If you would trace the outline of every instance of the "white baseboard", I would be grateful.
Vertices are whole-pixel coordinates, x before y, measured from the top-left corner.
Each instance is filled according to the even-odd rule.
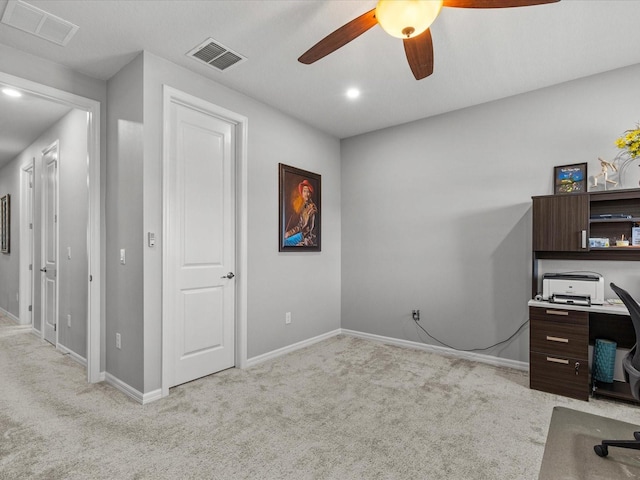
[[[345,329],[341,329],[342,334],[379,342],[392,345],[417,349],[466,359],[491,365],[512,368],[514,369],[528,371],[529,367],[528,363],[481,354],[473,352],[466,352],[444,347],[388,337]]]
[[[383,336],[362,332],[346,329],[336,329],[336,330],[257,356],[247,360],[246,367],[250,367],[286,354],[340,334],[342,334],[402,347],[415,349],[462,358],[491,365],[516,369],[526,371],[529,369],[529,364],[525,362],[508,359],[472,352],[459,351],[454,349],[412,341]]]
[[[101,375],[104,375],[104,381],[115,388],[139,403],[143,405],[159,399],[161,398],[161,389],[160,389],[144,394],[140,392],[111,374],[102,372]]]
[[[247,359],[246,368],[256,365],[265,361],[270,360],[305,347],[309,346],[324,340],[338,335],[341,333],[341,329],[337,329],[288,346]]]
[[[5,316],[14,322],[19,325],[21,324],[19,318],[14,315],[6,310],[0,307],[0,314],[4,315]]]
[[[144,405],[162,398],[162,389],[158,389],[153,391],[143,394],[142,404]]]
[[[72,351],[66,347],[60,344],[58,344],[58,350],[65,355],[67,355],[72,359],[78,363],[86,368],[87,366],[87,362],[86,358],[82,357],[76,353]]]
[[[270,360],[306,347],[335,336],[342,334],[396,346],[415,349],[462,358],[491,365],[511,368],[526,371],[529,367],[529,363],[470,352],[465,352],[443,347],[356,331],[347,329],[337,329],[332,331],[248,359],[245,368],[251,367]],[[161,389],[143,394],[109,373],[101,372],[101,379],[134,400],[143,405],[163,398]]]

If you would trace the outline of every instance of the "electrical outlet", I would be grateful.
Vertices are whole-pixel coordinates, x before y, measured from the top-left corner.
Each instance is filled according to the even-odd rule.
[[[121,349],[121,335],[120,333],[116,333],[116,347],[117,349]]]
[[[124,249],[120,249],[120,263],[123,265],[127,264],[126,263],[126,250]]]
[[[67,327],[70,328],[71,326],[71,314],[68,314],[67,317]]]
[[[412,310],[412,316],[415,321],[419,321],[420,319],[420,311],[419,309],[416,309]]]
[[[285,317],[285,324],[291,324],[291,312],[286,312]]]

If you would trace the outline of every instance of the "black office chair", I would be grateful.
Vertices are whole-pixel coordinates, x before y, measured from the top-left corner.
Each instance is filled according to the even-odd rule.
[[[637,344],[640,334],[640,306],[628,292],[612,283],[609,283],[612,289],[624,303],[628,310],[635,330],[636,338],[636,344],[625,357],[623,361],[623,366],[626,379],[629,383],[632,395],[636,400],[640,401],[640,351]],[[640,450],[640,431],[635,431],[634,436],[635,440],[603,440],[601,444],[593,446],[596,454],[602,457],[606,457],[610,446]]]

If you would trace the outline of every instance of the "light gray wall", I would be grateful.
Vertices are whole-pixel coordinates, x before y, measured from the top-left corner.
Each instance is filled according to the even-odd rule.
[[[144,52],[144,231],[162,232],[162,84],[168,85],[244,116],[248,117],[248,279],[248,354],[249,358],[340,328],[340,263],[341,259],[340,232],[340,152],[338,140],[287,116],[268,106],[151,54]],[[301,254],[278,253],[278,162],[322,174],[322,252]],[[162,238],[154,249],[144,248],[144,289],[145,393],[161,387],[161,265]],[[292,312],[293,323],[285,326],[284,317],[287,311]]]
[[[107,299],[106,342],[107,372],[143,393],[159,389],[161,385],[162,245],[162,189],[163,83],[248,117],[249,123],[248,167],[249,197],[248,354],[252,357],[339,328],[340,324],[340,208],[339,141],[286,116],[267,106],[146,52],[128,65],[108,82],[107,253]],[[277,246],[278,210],[277,186],[279,161],[323,175],[323,252],[310,254],[279,254]],[[148,231],[157,233],[157,243],[155,248],[144,247],[145,237]],[[127,249],[127,266],[119,265],[119,251],[122,247]],[[294,319],[292,325],[284,326],[284,311],[292,311]],[[115,332],[122,334],[122,350],[115,349]],[[142,147],[135,139],[143,139]]]
[[[14,160],[0,169],[0,197],[10,194],[10,252],[6,254],[0,253],[0,309],[19,320],[19,304],[17,296],[19,289],[19,262],[20,242],[19,227],[20,179],[20,165]]]
[[[50,61],[12,48],[0,43],[0,71],[12,75],[74,94],[102,102],[106,99],[106,82],[84,75],[59,64]]]
[[[141,54],[108,81],[107,140],[106,223],[107,227],[106,252],[106,371],[139,391],[143,391],[144,382],[143,361],[143,230],[142,178],[143,157],[142,153],[143,89],[143,62]],[[126,249],[126,265],[120,265],[120,249]],[[121,350],[115,347],[116,332],[121,334]]]
[[[483,346],[507,337],[527,318],[526,303],[530,295],[531,195],[551,193],[553,166],[588,161],[592,172],[599,170],[597,156],[611,158],[617,153],[612,140],[637,121],[640,99],[635,93],[640,66],[635,66],[350,139],[341,142],[252,99],[146,52],[111,80],[109,87],[109,162],[102,141],[102,195],[108,179],[108,202],[103,201],[103,222],[109,221],[109,239],[103,238],[103,263],[107,257],[104,305],[112,304],[103,335],[103,369],[109,360],[109,372],[144,393],[161,387],[161,237],[153,250],[143,246],[146,231],[162,232],[162,84],[167,84],[249,118],[248,358],[342,327],[399,338],[436,343],[418,333],[409,316],[412,308],[421,308],[424,326],[439,338],[459,348]],[[277,164],[281,162],[323,175],[323,252],[310,254],[277,253]],[[101,101],[105,106],[106,84],[0,45],[2,71]],[[526,328],[513,343],[486,353],[523,361],[528,359],[528,336]],[[115,329],[122,329],[124,354],[115,352]],[[120,269],[118,249],[127,247],[127,267]],[[284,312],[293,312],[293,324],[284,325]],[[107,108],[103,108],[102,136],[105,140]]]
[[[560,273],[573,272],[594,272],[598,273],[604,277],[605,284],[604,295],[605,299],[614,299],[618,297],[612,290],[609,285],[612,282],[628,291],[636,298],[640,298],[640,264],[636,262],[600,261],[555,260],[541,260],[538,265],[539,267],[539,286],[538,291],[542,293],[542,274],[549,272],[556,272]]]
[[[59,236],[58,277],[59,303],[58,342],[84,359],[87,355],[88,293],[87,277],[88,273],[88,249],[87,244],[88,210],[89,199],[87,182],[88,176],[87,160],[88,156],[88,116],[85,111],[73,110],[40,138],[46,146],[59,138],[59,213],[58,220]],[[35,257],[39,259],[41,230],[35,228],[34,233]],[[40,212],[39,196],[36,191],[36,213]],[[71,327],[68,326],[68,315],[71,315]],[[40,283],[36,281],[36,293]],[[36,176],[42,170],[36,169]],[[34,307],[34,316],[37,311]],[[37,259],[35,265],[39,265]]]
[[[101,183],[101,197],[100,201],[101,209],[101,245],[105,246],[105,203],[104,198],[106,175],[106,123],[106,102],[107,90],[105,81],[92,78],[55,63],[0,44],[0,70],[5,73],[101,102],[100,133]],[[100,370],[104,372],[105,364],[105,323],[101,322],[101,363]],[[101,283],[101,298],[105,298],[105,248],[103,247],[101,254],[101,270],[102,274]],[[104,301],[101,306],[101,318],[105,319],[105,306]]]
[[[0,271],[0,292],[9,291],[7,296],[11,313],[17,316],[19,312],[16,297],[19,286],[19,254],[22,243],[20,239],[20,170],[34,160],[34,255],[33,328],[41,330],[40,279],[38,270],[41,263],[41,212],[42,150],[59,140],[59,162],[58,166],[59,186],[59,211],[58,224],[59,234],[58,257],[58,297],[59,323],[58,327],[59,343],[82,358],[86,358],[87,348],[87,311],[88,307],[87,276],[88,269],[87,240],[88,191],[87,186],[87,113],[79,110],[72,110],[45,132],[16,158],[0,171],[0,185],[8,180],[12,186],[12,239],[9,269]],[[67,315],[71,315],[71,327],[68,326]],[[69,259],[68,248],[72,252]]]
[[[351,138],[342,141],[342,328],[439,345],[418,330],[411,318],[411,309],[420,308],[423,326],[437,338],[459,349],[484,347],[509,337],[528,317],[526,304],[530,297],[531,245],[531,196],[552,193],[553,166],[587,162],[591,173],[600,171],[598,156],[611,159],[616,155],[615,138],[638,121],[640,98],[637,94],[640,64],[455,112]],[[528,331],[526,327],[511,343],[481,353],[528,362]]]

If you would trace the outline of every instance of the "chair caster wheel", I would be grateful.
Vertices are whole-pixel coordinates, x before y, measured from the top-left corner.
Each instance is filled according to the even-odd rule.
[[[595,445],[594,448],[595,453],[599,456],[602,457],[606,457],[608,454],[608,447],[604,445]]]

